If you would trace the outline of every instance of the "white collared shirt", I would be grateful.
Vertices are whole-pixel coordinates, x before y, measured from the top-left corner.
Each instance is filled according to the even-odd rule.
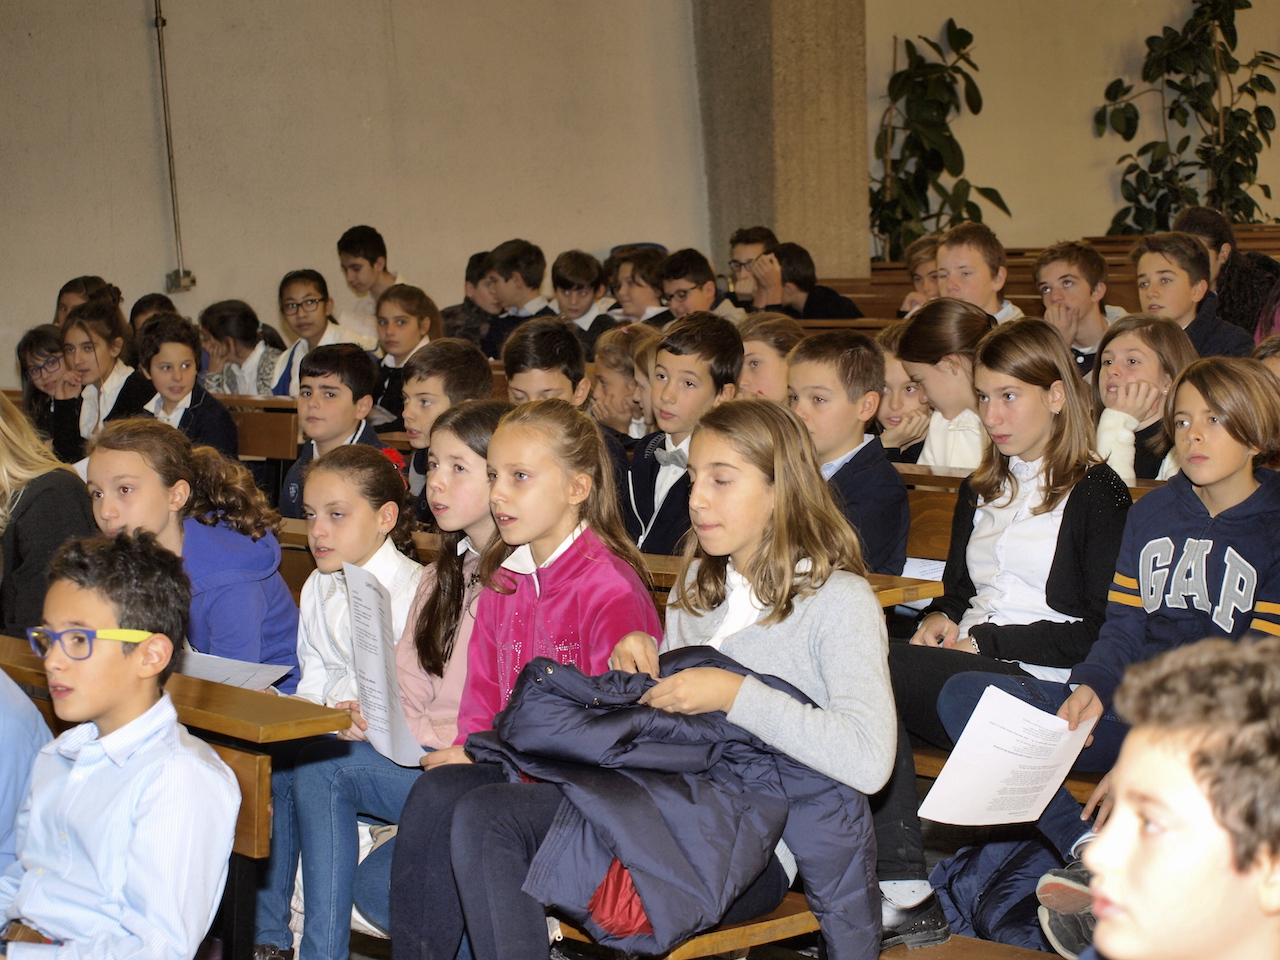
[[[357,297],[351,306],[344,309],[337,317],[338,323],[363,337],[371,338],[376,342],[376,298],[371,291]],[[399,274],[395,274],[394,284],[400,284],[404,282]]]
[[[851,460],[874,438],[872,434],[864,434],[861,443],[841,457],[821,465],[820,469],[823,479],[828,481],[844,466]]]
[[[628,436],[635,439],[639,439],[648,435],[649,431],[647,422],[642,419],[631,418],[628,430]]]
[[[520,574],[530,575],[534,584],[536,595],[540,596],[540,585],[537,574],[538,569],[548,567],[564,554],[587,528],[588,524],[584,521],[578,524],[570,535],[564,539],[542,564],[536,564],[533,558],[530,544],[524,544],[516,548],[502,564],[502,568]]]
[[[997,324],[1004,324],[1025,317],[1024,312],[1010,301],[1003,300],[999,309],[995,316]]]
[[[1079,622],[1080,618],[1070,617],[1050,607],[1046,597],[1046,586],[1068,497],[1063,497],[1051,511],[1035,515],[1031,511],[1043,501],[1043,459],[1027,462],[1012,456],[1009,461],[1010,471],[1017,480],[1017,491],[1011,499],[1003,494],[992,501],[980,503],[974,515],[973,528],[966,553],[966,567],[977,590],[959,624],[960,637],[967,636],[973,627],[984,622],[999,625],[1034,623],[1040,621]],[[1044,680],[1065,679],[1068,672],[1042,676],[1024,665],[1025,669]],[[1041,671],[1059,669],[1039,667]]]
[[[757,596],[749,581],[741,574],[737,572],[731,560],[727,564],[725,581],[726,595],[723,605],[725,609],[724,617],[707,644],[718,650],[725,638],[756,623],[766,609]]]
[[[686,472],[686,468],[672,464],[660,466],[655,482],[654,501],[654,515],[656,516],[671,489]],[[691,434],[681,443],[677,446],[672,444],[672,438],[668,433],[664,440],[665,449],[670,453],[681,449],[687,456],[690,448]]]
[[[356,443],[359,437],[364,430],[366,425],[365,421],[362,420],[358,422],[354,432],[340,445],[351,445]],[[313,460],[318,459],[321,455],[316,444],[315,440],[310,440],[312,455]]]
[[[583,332],[588,331],[601,311],[598,302],[592,304],[589,310],[580,317],[574,319],[573,321]]]
[[[82,393],[82,402],[80,416],[80,426],[81,436],[87,439],[100,429],[106,416],[110,414],[124,384],[134,371],[133,367],[117,360],[111,372],[104,381],[101,388],[91,384],[85,387]]]
[[[289,395],[297,398],[300,386],[299,372],[302,361],[309,352],[306,342],[299,340],[283,352],[277,360],[273,381],[278,381],[287,368],[289,372]],[[340,324],[328,323],[316,347],[339,343],[354,343],[366,350],[376,349],[377,344],[376,336],[367,338]]]
[[[972,409],[966,408],[953,419],[948,420],[937,410],[932,413],[921,453],[917,463],[921,466],[942,466],[973,470],[980,464],[987,441],[987,434],[978,415]]]
[[[190,407],[191,403],[192,392],[188,392],[175,406],[171,413],[166,413],[163,408],[163,397],[158,392],[146,405],[146,409],[152,413],[157,420],[167,423],[176,428],[180,428],[183,415]]]
[[[266,346],[265,342],[260,340],[242,364],[232,362],[228,363],[228,385],[233,393],[245,395],[253,395],[257,393],[257,381],[258,371]]]
[[[540,294],[519,308],[509,309],[506,313],[507,316],[516,317],[530,317],[549,306],[549,301]]]
[[[381,361],[382,366],[394,369],[402,368],[409,358],[429,344],[430,338],[424,334],[418,343],[405,357],[404,362],[397,364],[393,356],[389,354],[384,355]]]

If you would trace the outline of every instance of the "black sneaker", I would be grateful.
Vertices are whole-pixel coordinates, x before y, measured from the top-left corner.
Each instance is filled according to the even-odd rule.
[[[927,898],[917,905],[907,908],[898,907],[887,899],[882,898],[882,951],[901,944],[911,949],[942,944],[950,939],[951,931],[940,903],[935,893],[931,893]]]
[[[1079,956],[1091,945],[1096,921],[1091,910],[1067,914],[1059,913],[1042,906],[1037,909],[1041,927],[1051,945],[1060,956],[1073,960],[1078,960]]]
[[[1092,899],[1089,889],[1092,874],[1081,861],[1075,860],[1065,868],[1051,870],[1044,874],[1037,883],[1036,893],[1039,903],[1051,911],[1063,914],[1076,914],[1090,910],[1092,906]]]

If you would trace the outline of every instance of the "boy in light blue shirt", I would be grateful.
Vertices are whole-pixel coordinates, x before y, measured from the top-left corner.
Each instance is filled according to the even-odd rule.
[[[34,651],[42,658],[55,711],[61,721],[79,724],[39,750],[32,772],[30,791],[16,822],[17,858],[0,877],[0,915],[9,923],[5,933],[7,958],[91,958],[108,960],[191,960],[212,922],[226,878],[239,804],[237,781],[211,748],[181,727],[163,685],[172,668],[173,645],[184,637],[191,592],[180,559],[158,545],[152,533],[72,541],[52,561],[42,626],[27,630]]]
[[[51,739],[51,735],[40,713],[27,695],[4,673],[0,671],[0,872],[15,860],[15,844],[14,827],[17,815],[28,789],[32,765],[39,749]]]

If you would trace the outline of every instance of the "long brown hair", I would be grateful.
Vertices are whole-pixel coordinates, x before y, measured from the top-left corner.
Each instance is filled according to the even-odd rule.
[[[337,448],[309,463],[303,471],[303,482],[316,471],[330,471],[353,485],[375,512],[388,502],[398,506],[397,523],[388,535],[397,549],[410,558],[417,560],[417,554],[412,535],[416,523],[407,506],[405,484],[398,470],[381,451],[365,444],[349,444]]]
[[[1254,466],[1264,466],[1280,454],[1280,381],[1264,364],[1254,359],[1213,357],[1196,360],[1180,373],[1166,398],[1163,421],[1166,435],[1173,439],[1177,389],[1186,384],[1198,391],[1209,409],[1215,413],[1226,431],[1237,443],[1260,450],[1254,457]]]
[[[107,422],[87,443],[87,456],[100,449],[136,453],[157,473],[166,489],[183,479],[190,485],[191,491],[182,515],[209,526],[224,522],[235,531],[257,540],[269,532],[278,534],[280,517],[255,484],[247,468],[237,461],[227,459],[217,450],[208,446],[194,447],[183,432],[168,424],[146,417]]]
[[[440,552],[435,561],[435,583],[430,595],[422,607],[414,627],[413,641],[420,666],[429,675],[441,677],[453,653],[457,630],[467,600],[468,584],[464,575],[465,555],[459,553],[459,545],[466,534],[463,530],[442,533]],[[444,431],[452,434],[483,460],[487,455],[489,442],[502,416],[513,408],[511,404],[497,400],[475,400],[452,406],[437,418],[430,431],[431,438]],[[484,551],[488,544],[473,544],[477,550]]]
[[[579,509],[579,520],[588,524],[595,535],[609,551],[628,563],[647,587],[652,581],[638,549],[626,533],[621,516],[611,458],[598,425],[590,418],[565,400],[547,399],[520,404],[501,418],[498,428],[517,427],[540,432],[551,455],[567,475],[585,474],[591,478],[591,490]],[[499,569],[514,550],[499,538],[494,538],[482,557],[479,573],[485,586],[509,594],[513,589],[508,579],[498,577]]]
[[[730,443],[744,458],[763,473],[772,488],[774,510],[758,549],[740,573],[749,581],[759,600],[771,609],[760,622],[766,625],[782,622],[792,613],[795,597],[810,595],[825,583],[833,571],[842,569],[864,577],[866,570],[858,539],[822,477],[813,443],[806,427],[792,411],[764,399],[746,399],[717,406],[703,416],[691,434],[713,433]],[[674,604],[691,615],[701,615],[724,602],[728,557],[707,555],[692,532],[687,538]],[[692,582],[685,577],[695,559],[699,567]],[[811,562],[808,571],[797,571],[796,565],[805,558]]]
[[[1061,383],[1065,400],[1062,410],[1054,416],[1044,455],[1043,498],[1031,513],[1041,514],[1052,510],[1100,459],[1093,450],[1094,432],[1088,388],[1078,373],[1074,359],[1053,327],[1042,320],[1028,318],[997,327],[981,340],[975,353],[974,365],[1014,378],[1039,389],[1048,390],[1057,382]],[[988,502],[1007,494],[1011,500],[1018,489],[1018,481],[1009,468],[1009,458],[1001,453],[993,443],[987,443],[982,460],[971,481],[973,491]]]
[[[894,352],[902,361],[935,365],[948,356],[957,355],[971,360],[978,343],[993,327],[994,320],[980,308],[964,301],[950,298],[941,298],[926,303],[909,319]]]

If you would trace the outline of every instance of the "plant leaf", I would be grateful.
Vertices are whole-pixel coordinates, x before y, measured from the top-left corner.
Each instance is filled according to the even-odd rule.
[[[964,93],[965,103],[971,114],[978,114],[982,111],[983,102],[981,94],[977,85],[973,80],[968,73],[961,71],[961,75],[963,79]]]
[[[1107,101],[1113,103],[1124,96],[1125,84],[1123,78],[1117,78],[1108,85],[1105,91],[1104,96]]]
[[[1264,105],[1260,105],[1255,108],[1254,114],[1259,128],[1264,131],[1270,131],[1276,129],[1276,120],[1274,112],[1270,107]]]
[[[1105,134],[1107,127],[1107,112],[1106,107],[1100,107],[1094,116],[1094,129],[1095,135],[1100,137]]]
[[[995,206],[1007,215],[1011,217],[1011,212],[999,192],[995,188],[985,187],[974,187],[975,191],[983,198]]]

